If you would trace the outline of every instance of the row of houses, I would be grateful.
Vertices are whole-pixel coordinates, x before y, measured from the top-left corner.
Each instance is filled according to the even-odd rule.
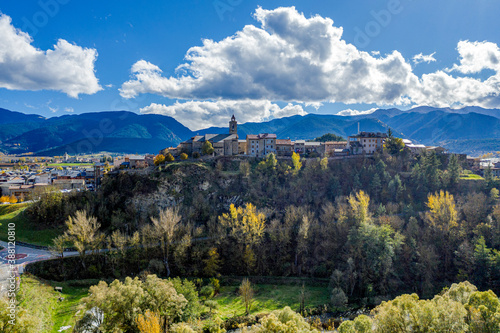
[[[196,152],[201,153],[203,145],[208,141],[213,145],[215,156],[223,156],[246,155],[256,157],[264,157],[272,153],[276,155],[285,157],[290,156],[295,152],[301,155],[312,156],[325,156],[330,157],[363,154],[373,154],[376,150],[381,150],[387,137],[387,133],[361,132],[355,135],[349,136],[347,141],[333,142],[312,142],[304,140],[278,139],[276,134],[265,133],[254,135],[247,135],[244,140],[239,139],[237,131],[237,123],[234,114],[229,123],[229,134],[208,134],[195,136],[186,141],[182,142],[177,148],[167,148],[163,152],[169,152],[176,156],[182,152],[189,154]],[[439,152],[443,152],[445,148],[437,147],[427,147],[423,145],[415,144],[405,138],[404,142],[407,148],[412,152],[417,154],[424,151],[433,150]]]
[[[28,198],[34,193],[41,191],[49,186],[64,192],[71,191],[80,191],[94,188],[95,184],[100,182],[96,179],[102,177],[99,166],[91,167],[65,168],[62,170],[55,168],[47,168],[41,172],[37,172],[17,170],[5,170],[0,173],[0,191],[2,196],[8,196],[13,195],[19,198]]]

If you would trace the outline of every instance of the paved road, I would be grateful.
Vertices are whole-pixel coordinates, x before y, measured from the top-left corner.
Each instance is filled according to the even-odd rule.
[[[15,269],[16,277],[23,273],[25,266],[30,263],[40,261],[51,259],[55,257],[52,253],[46,250],[36,249],[28,247],[16,245],[16,256]],[[7,281],[10,274],[8,262],[8,243],[0,240],[0,246],[4,247],[4,249],[0,251],[0,294],[6,291]],[[76,252],[68,252],[63,255],[66,256],[72,256],[79,254]]]

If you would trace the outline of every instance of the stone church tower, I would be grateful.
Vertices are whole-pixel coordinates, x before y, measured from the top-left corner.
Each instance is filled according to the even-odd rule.
[[[231,121],[229,123],[229,134],[237,134],[237,122],[234,115],[231,117]]]

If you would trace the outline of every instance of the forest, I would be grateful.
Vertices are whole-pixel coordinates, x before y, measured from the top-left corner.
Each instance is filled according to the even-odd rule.
[[[449,310],[449,315],[462,317],[456,324],[462,326],[449,332],[461,332],[473,326],[469,296],[478,290],[490,290],[478,296],[478,305],[488,297],[495,300],[500,288],[500,208],[498,182],[487,169],[483,180],[466,180],[467,166],[457,155],[429,153],[417,156],[401,151],[390,153],[386,151],[371,157],[341,160],[323,159],[302,159],[296,154],[290,159],[278,159],[272,154],[265,160],[222,158],[206,161],[165,162],[150,174],[124,172],[108,175],[97,192],[84,192],[65,196],[49,191],[41,195],[41,200],[28,207],[25,214],[43,229],[49,222],[63,226],[65,232],[54,240],[51,248],[61,259],[29,265],[27,271],[43,279],[63,281],[77,279],[118,279],[111,284],[92,287],[110,291],[122,283],[132,285],[141,284],[146,291],[149,279],[171,279],[178,277],[191,281],[243,276],[255,282],[276,277],[300,278],[306,281],[322,281],[328,285],[329,302],[323,306],[300,308],[301,314],[341,313],[350,309],[373,309],[370,317],[362,317],[341,327],[341,332],[363,332],[361,321],[377,321],[408,307],[421,312],[418,316],[428,315],[430,305]],[[461,281],[460,288],[468,288],[467,300],[450,296],[446,288]],[[63,258],[65,247],[72,247],[80,253],[78,257]],[[172,324],[188,320],[184,317],[169,321],[160,317],[166,331]],[[145,307],[141,313],[152,320],[154,309]],[[98,304],[96,288],[87,304]],[[201,293],[204,283],[199,282],[192,294]],[[285,309],[273,316],[294,316]],[[496,306],[489,308],[498,321]],[[474,332],[497,332],[493,330],[475,330]],[[125,333],[135,330],[121,328]]]

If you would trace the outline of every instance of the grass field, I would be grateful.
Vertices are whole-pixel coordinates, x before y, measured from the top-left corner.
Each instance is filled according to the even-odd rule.
[[[91,285],[90,283],[88,286],[82,287],[75,287],[71,286],[67,283],[51,282],[51,286],[56,287],[54,286],[62,287],[63,289],[62,293],[56,292],[58,296],[64,298],[61,302],[57,302],[54,307],[52,315],[54,326],[51,332],[58,332],[59,329],[64,326],[69,326],[74,327],[75,323],[75,315],[78,311],[78,306],[82,298],[88,295],[88,290]],[[72,330],[67,330],[70,332]]]
[[[254,285],[254,301],[250,310],[251,314],[266,313],[289,306],[295,311],[299,311],[300,301],[299,296],[301,292],[301,286],[285,285],[271,285],[261,284],[259,285]],[[238,293],[239,286],[222,286],[220,294],[213,299],[219,304],[218,313],[225,319],[237,315],[244,315],[245,311],[245,305],[241,300]],[[329,295],[327,287],[313,287],[305,286],[305,292],[306,296],[305,301],[306,308],[311,308],[321,306],[329,303]]]
[[[47,246],[52,244],[52,240],[63,232],[63,228],[44,229],[40,229],[30,223],[23,214],[28,205],[29,204],[16,204],[12,205],[0,205],[0,240],[7,241],[8,236],[7,233],[9,223],[15,223],[16,227],[15,229],[16,233],[16,241],[24,242],[38,245]]]
[[[57,332],[61,327],[71,325],[73,328],[75,324],[75,315],[78,310],[79,301],[88,294],[88,289],[91,285],[79,287],[73,287],[68,283],[51,282],[38,280],[37,278],[29,275],[23,275],[21,279],[21,288],[25,293],[30,294],[36,293],[33,298],[34,302],[40,301],[40,296],[43,300],[51,302],[49,303],[50,312],[49,317],[52,323],[50,332]],[[30,298],[27,298],[22,305],[27,310],[37,308],[37,304],[30,303]],[[54,290],[56,286],[64,288],[62,293]],[[62,301],[58,300],[62,296]],[[71,329],[65,332],[71,332]]]
[[[462,174],[460,177],[460,179],[469,180],[483,180],[484,178],[476,174]]]

